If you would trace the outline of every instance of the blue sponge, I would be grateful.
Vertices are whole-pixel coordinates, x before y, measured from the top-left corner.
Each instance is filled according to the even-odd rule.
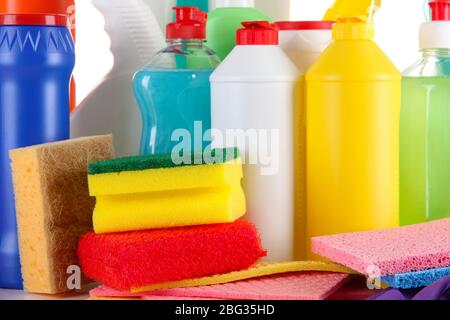
[[[445,268],[435,269],[411,273],[406,273],[390,276],[382,277],[382,282],[394,289],[409,289],[420,288],[428,286],[441,279],[442,278],[450,275],[450,267]]]

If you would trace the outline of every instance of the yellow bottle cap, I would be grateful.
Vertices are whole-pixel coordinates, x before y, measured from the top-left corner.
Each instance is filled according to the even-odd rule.
[[[354,18],[343,19],[338,19],[337,23],[333,27],[333,38],[336,40],[366,40],[373,39],[375,35],[373,23]]]
[[[375,13],[381,5],[381,0],[336,0],[334,4],[327,12],[323,20],[332,20],[337,21],[333,28],[333,37],[337,40],[350,40],[373,39],[375,34],[374,32],[373,17]]]
[[[340,18],[358,18],[365,19],[365,21],[372,21],[374,13],[381,7],[381,0],[336,0],[333,6],[329,9],[325,15],[324,20],[329,20],[336,21]]]

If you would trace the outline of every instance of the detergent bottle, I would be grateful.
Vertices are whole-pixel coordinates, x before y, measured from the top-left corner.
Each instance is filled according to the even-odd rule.
[[[380,0],[341,1],[337,0],[324,19],[338,21],[333,27],[333,41],[306,75],[307,125],[307,229],[308,241],[311,237],[351,232],[355,232],[395,227],[399,225],[399,129],[401,94],[401,74],[373,40],[374,30],[372,19],[374,13],[381,4]]]
[[[43,13],[68,15],[70,20],[70,27],[74,39],[75,39],[76,31],[75,15],[76,13],[75,0],[2,0],[0,3],[0,13],[19,14],[39,14]],[[75,82],[72,78],[70,90],[70,110],[73,111],[76,106],[76,89]]]
[[[9,155],[10,150],[39,144],[69,139],[69,95],[70,81],[75,62],[74,44],[69,27],[69,21],[67,15],[43,14],[0,14],[0,84],[0,247],[0,287],[18,289],[22,287],[22,281],[20,267],[14,195]]]
[[[295,219],[295,156],[294,152],[295,130],[295,89],[302,84],[301,74],[293,63],[279,46],[278,31],[276,26],[266,21],[259,22],[244,22],[237,34],[237,45],[211,76],[212,96],[212,113],[213,147],[239,147],[243,157],[244,167],[244,175],[243,186],[246,194],[248,211],[247,218],[255,224],[261,235],[262,244],[268,251],[267,261],[286,261],[295,259],[294,245]]]
[[[334,22],[330,21],[284,21],[275,23],[279,30],[279,38],[280,46],[291,60],[295,63],[301,74],[306,73],[311,66],[319,57],[324,50],[331,42],[332,35],[331,29]],[[304,78],[301,82],[296,91],[296,106],[294,114],[295,128],[294,144],[295,160],[295,219],[294,223],[295,241],[295,258],[303,261],[306,257],[306,165],[306,116],[304,88]]]
[[[220,59],[224,60],[228,54],[232,51],[236,44],[236,33],[239,28],[241,28],[241,22],[271,20],[268,16],[256,9],[255,8],[255,0],[210,0],[210,10],[213,9],[209,14],[207,26],[207,43],[210,48],[215,51]]]
[[[136,73],[133,83],[136,96],[141,112],[143,125],[140,154],[157,154],[177,152],[175,148],[180,147],[179,151],[201,151],[206,149],[211,142],[207,135],[211,127],[211,96],[209,79],[213,70],[219,65],[220,61],[213,51],[205,45],[207,14],[196,7],[175,7],[176,15],[176,21],[167,25],[166,37],[168,46],[151,59],[147,65]]]
[[[275,23],[280,31],[280,46],[303,73],[305,74],[331,42],[332,38],[332,27],[335,21],[283,21]]]
[[[110,50],[114,59],[113,67],[93,91],[83,100],[72,114],[71,123],[71,134],[72,138],[113,133],[114,139],[114,144],[117,156],[128,156],[138,154],[141,134],[141,121],[140,112],[134,96],[132,82],[134,73],[148,62],[154,54],[164,47],[164,39],[162,31],[157,20],[149,6],[142,0],[92,0],[92,4],[103,14],[105,22],[105,31],[110,38],[111,44]]]
[[[450,198],[448,190],[450,183],[450,48],[450,0],[433,0],[428,3],[431,8],[431,21],[423,24],[420,31],[420,45],[423,57],[416,63],[404,72],[402,96],[400,148],[400,216],[402,225],[415,224],[446,217],[450,217]]]

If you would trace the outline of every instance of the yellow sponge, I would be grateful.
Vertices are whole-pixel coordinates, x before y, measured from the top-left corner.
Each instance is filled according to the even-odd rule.
[[[125,171],[97,174],[89,174],[88,181],[91,196],[114,195],[137,193],[144,193],[165,191],[209,188],[232,184],[241,179],[243,175],[241,161],[240,159],[233,159],[224,163],[205,165],[177,166],[179,167],[149,169],[138,171]]]
[[[92,230],[92,213],[94,205],[94,199],[89,196],[87,181],[87,167],[89,162],[113,158],[112,136],[100,136],[66,141],[30,147],[11,151],[12,168],[16,201],[16,205],[22,272],[25,290],[34,293],[54,294],[68,291],[67,282],[69,276],[67,272],[69,266],[78,266],[76,251],[79,238],[86,233]]]
[[[169,282],[136,288],[132,288],[131,293],[140,293],[163,289],[183,288],[192,287],[205,286],[228,283],[267,276],[294,272],[317,271],[343,273],[356,274],[354,271],[338,264],[324,262],[304,261],[295,261],[291,262],[264,262],[259,264],[252,268],[240,271],[214,276],[173,282]]]
[[[170,155],[142,156],[103,161],[89,165],[89,187],[91,195],[96,196],[97,202],[94,212],[94,229],[96,233],[107,233],[144,230],[149,229],[235,222],[246,213],[246,201],[241,185],[243,174],[242,163],[237,149],[221,149],[213,151],[209,159],[203,153],[190,155],[192,161],[187,164],[175,165]]]
[[[232,185],[216,188],[161,192],[155,193],[143,193],[115,196],[97,196],[97,204],[94,211],[94,229],[96,233],[124,232],[125,231],[184,226],[212,224],[217,223],[233,222],[240,218],[246,211],[245,198],[239,183],[236,182]]]

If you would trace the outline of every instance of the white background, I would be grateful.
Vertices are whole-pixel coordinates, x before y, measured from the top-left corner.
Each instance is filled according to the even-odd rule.
[[[418,58],[418,36],[420,24],[425,21],[424,10],[424,0],[383,0],[382,7],[375,16],[376,28],[376,40],[383,49],[398,67],[402,71],[414,63]],[[104,21],[101,13],[93,7],[90,0],[77,0],[77,63],[75,74],[77,81],[77,98],[79,102],[95,87],[108,72],[113,64],[113,58],[109,51],[109,37],[103,30]],[[256,0],[259,7],[266,10],[268,14],[276,19],[307,20],[320,20],[335,0]],[[153,7],[161,22],[167,19],[173,0],[143,0]],[[161,5],[165,1],[165,6]]]

